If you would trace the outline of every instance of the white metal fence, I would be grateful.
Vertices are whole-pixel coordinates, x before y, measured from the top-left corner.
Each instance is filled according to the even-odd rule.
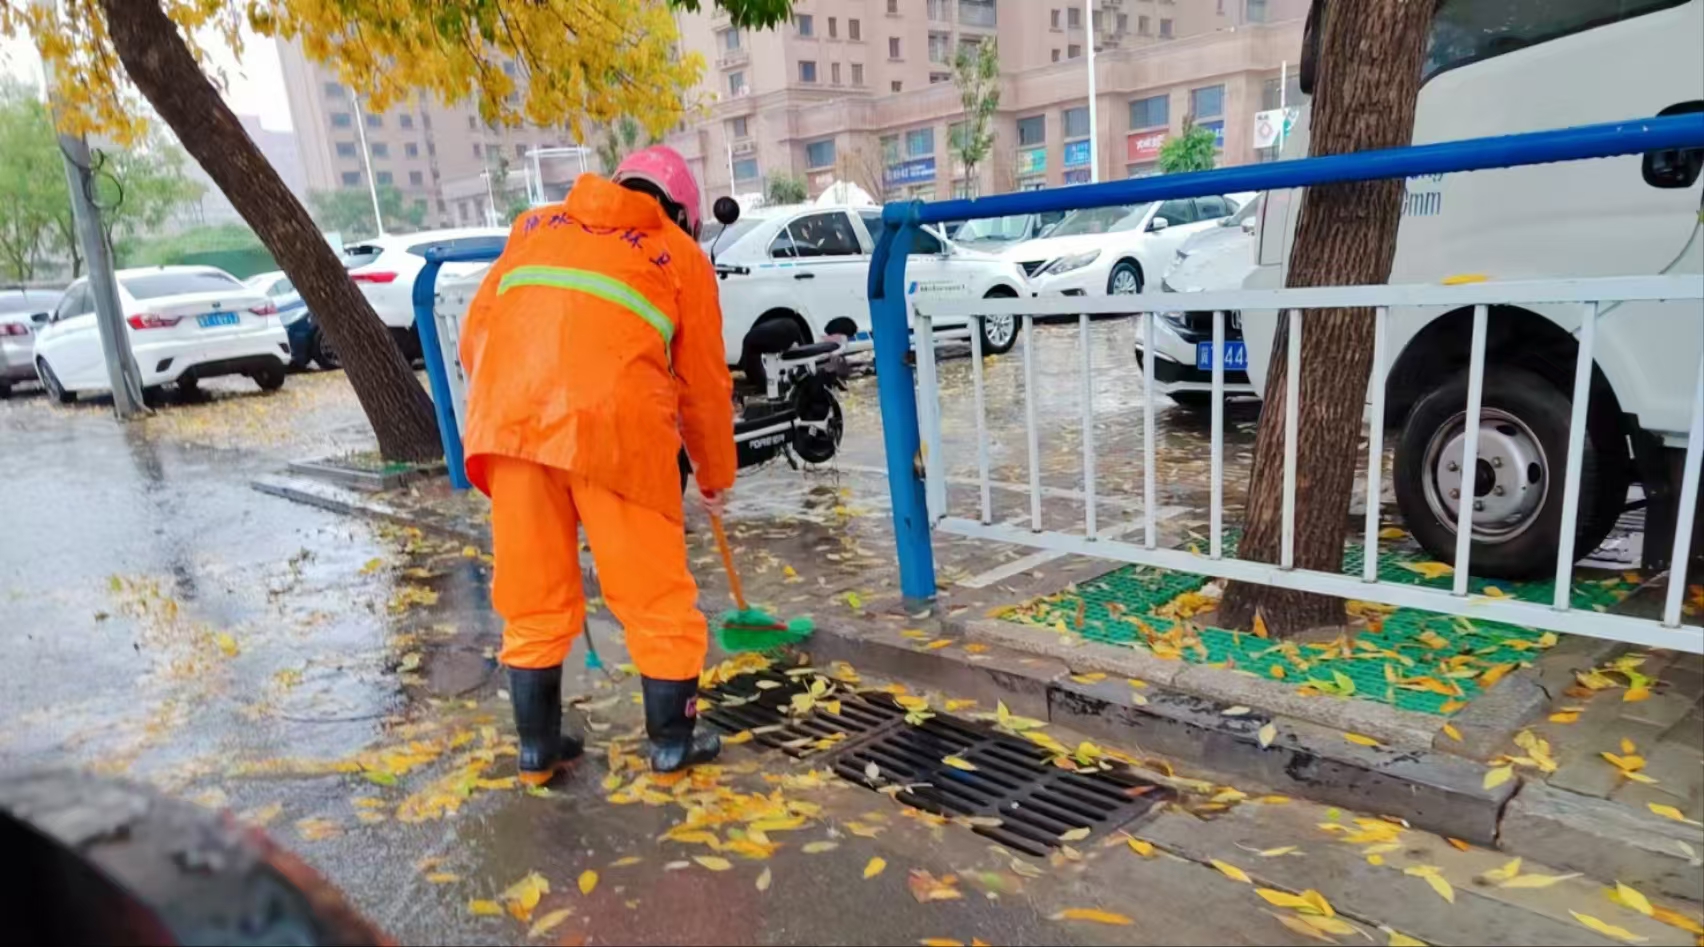
[[[1671,561],[1674,571],[1660,621],[1572,608],[1570,601],[1587,415],[1598,315],[1606,304],[1629,301],[1704,301],[1704,281],[1695,276],[1660,276],[1426,286],[1379,286],[1192,293],[1187,308],[1213,312],[1210,543],[1207,555],[1160,547],[1155,517],[1157,502],[1154,375],[1149,364],[1155,356],[1154,313],[1179,308],[1176,295],[928,300],[916,304],[918,407],[929,521],[944,532],[1236,580],[1704,654],[1704,629],[1680,624],[1704,442],[1704,357],[1694,380],[1691,421]],[[1390,307],[1473,307],[1466,419],[1481,417],[1487,327],[1491,305],[1579,304],[1584,312],[1572,398],[1554,600],[1549,606],[1509,598],[1469,595],[1473,503],[1465,496],[1459,506],[1451,591],[1378,579],[1379,522]],[[1299,363],[1307,309],[1370,308],[1375,321],[1363,575],[1357,576],[1294,568]],[[1224,557],[1224,387],[1225,312],[1289,311],[1286,381],[1281,554],[1278,565]],[[1143,312],[1143,530],[1140,544],[1100,535],[1096,515],[1096,447],[1091,389],[1095,368],[1089,329],[1091,314]],[[1044,528],[1036,406],[1034,319],[1052,315],[1077,315],[1079,335],[1084,512],[1081,533]],[[995,523],[991,504],[990,449],[980,334],[957,326],[936,334],[932,321],[1011,314],[1023,318],[1024,392],[1031,506],[1029,528]],[[980,489],[978,516],[953,515],[948,509],[935,342],[948,333],[969,335]],[[1476,470],[1478,438],[1466,436],[1463,471]]]

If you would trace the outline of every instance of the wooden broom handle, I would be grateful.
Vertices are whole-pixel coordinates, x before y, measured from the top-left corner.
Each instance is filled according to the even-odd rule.
[[[747,606],[740,580],[735,569],[729,544],[719,515],[712,513],[710,519],[713,530],[728,578],[733,599],[738,610],[745,611]]]

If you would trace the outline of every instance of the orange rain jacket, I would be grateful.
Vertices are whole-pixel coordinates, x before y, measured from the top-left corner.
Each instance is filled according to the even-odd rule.
[[[504,251],[483,280],[462,330],[461,359],[470,379],[465,447],[469,480],[489,495],[487,460],[492,455],[515,457],[576,473],[634,502],[680,520],[681,492],[676,457],[683,439],[702,490],[728,490],[736,477],[731,381],[725,360],[716,277],[706,255],[690,236],[667,218],[655,199],[590,174],[578,178],[564,203],[534,209],[516,220]]]

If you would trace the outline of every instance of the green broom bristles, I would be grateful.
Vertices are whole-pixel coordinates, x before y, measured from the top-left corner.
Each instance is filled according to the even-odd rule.
[[[765,651],[800,642],[812,633],[814,626],[809,617],[799,617],[783,623],[759,609],[748,608],[744,610],[733,610],[723,613],[718,622],[718,641],[724,650],[732,652]]]

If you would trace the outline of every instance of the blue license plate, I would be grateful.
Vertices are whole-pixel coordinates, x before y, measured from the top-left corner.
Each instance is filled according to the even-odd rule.
[[[1223,367],[1230,371],[1247,371],[1247,355],[1245,343],[1241,341],[1225,341]],[[1199,342],[1197,346],[1197,369],[1203,371],[1212,371],[1212,342]]]
[[[224,312],[203,315],[198,317],[198,324],[203,328],[208,328],[237,325],[239,321],[238,313]]]

